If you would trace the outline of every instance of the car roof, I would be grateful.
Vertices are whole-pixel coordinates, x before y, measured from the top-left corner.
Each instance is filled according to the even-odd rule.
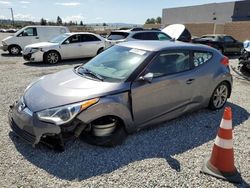
[[[158,51],[170,49],[187,49],[200,50],[215,51],[214,49],[205,45],[200,44],[196,44],[188,43],[177,41],[131,41],[129,42],[125,42],[117,44],[118,46],[122,46],[132,48],[139,49],[147,51]]]
[[[228,36],[224,34],[205,34],[207,35],[202,35],[202,37],[209,36],[219,36],[217,37],[222,36]]]
[[[151,32],[157,32],[157,33],[161,32],[162,34],[162,31],[156,30],[142,30],[138,31],[124,30],[113,30],[115,31],[111,31],[111,33],[114,32],[119,32],[130,33],[134,33],[132,34],[137,33]]]
[[[81,34],[89,34],[93,35],[98,36],[97,34],[88,32],[71,32],[67,33],[64,33],[68,35]]]

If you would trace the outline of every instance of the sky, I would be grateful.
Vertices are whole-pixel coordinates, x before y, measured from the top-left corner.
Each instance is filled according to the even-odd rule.
[[[13,9],[14,15],[15,20],[19,20],[40,21],[41,17],[49,21],[56,21],[57,16],[60,16],[62,18],[63,22],[76,21],[79,23],[81,20],[85,23],[124,23],[141,24],[145,23],[146,19],[154,17],[155,18],[162,15],[162,9],[167,8],[196,5],[201,4],[211,3],[230,2],[230,0],[184,0],[175,1],[173,0],[24,0],[20,1],[16,0],[0,0],[0,19],[11,19],[10,7]]]

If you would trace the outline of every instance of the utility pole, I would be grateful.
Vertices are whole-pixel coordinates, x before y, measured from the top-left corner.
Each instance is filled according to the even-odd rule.
[[[14,9],[10,8],[11,12],[12,20],[13,27],[14,25],[14,17],[13,10]]]

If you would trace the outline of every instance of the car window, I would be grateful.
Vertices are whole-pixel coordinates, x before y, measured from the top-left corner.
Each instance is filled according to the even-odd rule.
[[[99,38],[93,35],[89,34],[85,34],[81,35],[81,38],[82,42],[88,42],[97,41],[101,41]]]
[[[164,52],[157,56],[149,66],[146,72],[149,73],[153,73],[154,77],[158,77],[172,74],[181,72],[186,71],[191,69],[190,62],[190,56],[188,51],[178,51],[174,52]]]
[[[224,42],[234,42],[236,40],[231,37],[229,36],[224,36],[224,38],[223,36]]]
[[[109,40],[121,40],[127,38],[127,36],[130,34],[126,32],[111,32],[109,36],[106,38]]]
[[[78,34],[76,35],[71,36],[68,40],[69,40],[69,43],[76,43],[81,42],[81,35]]]
[[[37,29],[35,28],[27,28],[22,32],[17,36],[37,36]]]
[[[140,40],[159,40],[156,34],[157,33],[151,32],[142,32],[134,34],[132,38]]]
[[[208,52],[194,52],[193,55],[193,63],[194,67],[197,67],[209,61],[212,57],[212,53]]]
[[[163,33],[158,33],[157,36],[158,40],[170,40],[171,38],[167,35]]]

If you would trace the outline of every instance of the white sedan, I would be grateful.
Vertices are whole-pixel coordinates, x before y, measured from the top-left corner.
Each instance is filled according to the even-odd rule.
[[[82,32],[77,33],[67,33],[60,35],[48,42],[42,42],[29,45],[26,46],[23,51],[23,57],[26,61],[35,62],[39,62],[43,61],[47,63],[53,64],[57,63],[61,60],[66,59],[93,57],[100,53],[104,50],[105,44],[105,40],[100,36],[92,33]]]

